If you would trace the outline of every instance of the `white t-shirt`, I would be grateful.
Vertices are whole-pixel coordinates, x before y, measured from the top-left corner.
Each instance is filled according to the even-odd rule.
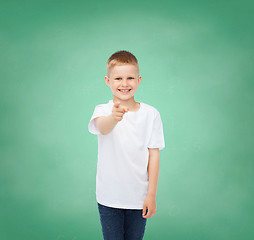
[[[88,131],[98,136],[98,156],[96,182],[96,198],[97,202],[103,205],[116,208],[135,209],[142,209],[144,201],[147,195],[148,189],[148,175],[147,168],[149,157],[149,153],[148,148],[157,148],[162,149],[165,147],[163,131],[163,127],[159,111],[155,108],[147,104],[140,102],[140,107],[138,111],[134,112],[129,111],[124,114],[122,120],[118,122],[111,132],[105,135],[101,134],[95,123],[94,118],[101,116],[107,116],[112,114],[113,100],[109,100],[108,104],[101,104],[96,106],[92,116],[88,125]]]

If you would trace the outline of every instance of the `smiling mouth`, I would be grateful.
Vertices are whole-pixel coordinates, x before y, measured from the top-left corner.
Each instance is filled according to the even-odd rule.
[[[118,91],[123,92],[128,92],[132,90],[130,89],[126,90],[118,89]]]

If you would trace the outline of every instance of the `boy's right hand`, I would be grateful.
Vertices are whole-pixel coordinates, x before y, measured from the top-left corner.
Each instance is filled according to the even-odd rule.
[[[113,118],[117,121],[121,121],[123,118],[123,114],[124,116],[125,112],[129,111],[128,107],[121,105],[120,106],[120,102],[116,102],[116,104],[115,102],[112,108],[112,114]]]

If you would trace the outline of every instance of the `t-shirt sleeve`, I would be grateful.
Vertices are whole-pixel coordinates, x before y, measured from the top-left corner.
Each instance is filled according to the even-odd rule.
[[[94,110],[93,114],[89,122],[88,127],[88,131],[93,134],[97,135],[101,134],[97,126],[96,125],[95,120],[93,120],[97,117],[102,116],[107,116],[109,115],[107,111],[106,110],[105,106],[102,104],[98,105],[97,105]]]
[[[148,148],[159,148],[159,150],[163,150],[161,149],[165,148],[165,144],[163,130],[163,126],[159,111],[156,110],[155,113],[155,115],[153,123],[152,131],[148,146]]]

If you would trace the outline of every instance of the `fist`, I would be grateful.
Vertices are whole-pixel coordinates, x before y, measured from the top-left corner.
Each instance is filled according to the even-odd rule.
[[[125,106],[121,105],[120,106],[120,102],[116,102],[116,104],[115,102],[112,108],[112,115],[115,120],[120,121],[122,120],[124,114],[128,111],[129,111],[129,108]]]

